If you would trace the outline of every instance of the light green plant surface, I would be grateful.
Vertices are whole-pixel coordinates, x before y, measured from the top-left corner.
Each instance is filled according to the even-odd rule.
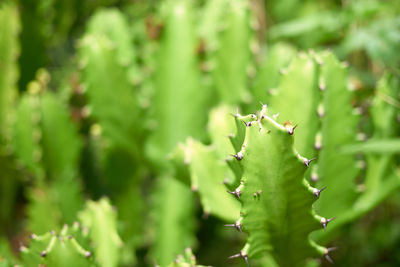
[[[133,86],[128,77],[128,66],[121,64],[120,46],[115,44],[116,40],[112,40],[105,34],[101,32],[91,32],[89,27],[89,31],[82,41],[80,47],[80,56],[83,66],[83,83],[86,88],[86,92],[88,96],[89,103],[88,107],[92,115],[100,123],[103,136],[111,140],[113,144],[124,147],[130,150],[133,155],[138,155],[138,148],[132,136],[137,136],[137,131],[140,126],[136,124],[136,119],[138,114],[137,101],[132,91]]]
[[[337,152],[340,146],[354,142],[356,139],[356,131],[358,122],[358,118],[354,113],[351,103],[353,96],[347,85],[347,68],[335,58],[334,54],[328,53],[319,55],[322,62],[320,69],[320,82],[325,87],[322,93],[322,99],[323,113],[321,131],[321,150],[318,156],[318,177],[317,187],[327,187],[323,194],[324,198],[317,203],[317,210],[323,215],[329,218],[337,216],[339,221],[341,214],[349,209],[357,196],[355,182],[356,177],[359,173],[356,163],[356,158],[352,155],[340,155],[339,158]],[[332,221],[332,226],[336,223]]]
[[[203,139],[205,135],[204,126],[206,122],[207,116],[206,112],[210,95],[208,88],[204,87],[200,81],[200,73],[195,53],[196,43],[193,8],[190,1],[184,0],[178,1],[166,1],[163,12],[165,24],[162,35],[160,46],[157,52],[154,79],[155,92],[154,99],[154,117],[157,121],[157,127],[155,133],[150,141],[149,150],[150,155],[154,158],[165,160],[165,154],[171,152],[177,142],[182,141],[189,135],[198,138]]]
[[[151,253],[156,263],[165,265],[172,261],[176,255],[182,252],[185,247],[192,247],[194,240],[194,207],[193,196],[189,189],[173,179],[169,173],[170,165],[167,161],[167,154],[171,152],[177,143],[186,139],[189,135],[201,139],[205,137],[205,127],[209,96],[209,90],[200,83],[200,72],[195,52],[196,44],[194,13],[192,3],[186,0],[166,1],[160,11],[164,22],[164,26],[158,50],[156,54],[154,81],[155,92],[153,106],[153,115],[157,123],[156,128],[147,145],[147,153],[157,166],[161,166],[157,178],[154,199],[153,213],[157,214],[155,220],[155,240]]]
[[[190,248],[186,248],[188,249],[185,249],[185,253],[177,256],[174,262],[167,266],[170,267],[207,267],[202,265],[197,265],[196,257],[194,255],[191,249]]]
[[[228,1],[225,6],[226,11],[223,16],[223,22],[221,26],[221,30],[218,35],[218,41],[216,50],[210,60],[213,67],[212,74],[217,92],[219,92],[220,98],[229,104],[237,104],[244,101],[249,103],[251,95],[247,92],[248,76],[248,69],[251,68],[252,57],[251,50],[252,31],[250,27],[250,16],[249,3],[242,0],[237,1]]]
[[[268,102],[273,112],[278,115],[278,121],[282,124],[288,123],[288,127],[296,127],[295,148],[304,156],[311,158],[315,156],[314,146],[315,136],[319,126],[319,121],[317,111],[317,107],[320,100],[320,94],[318,88],[318,65],[310,54],[301,53],[293,59],[287,69],[282,71],[282,75],[276,90],[271,92],[272,94],[269,98]]]
[[[20,23],[17,8],[15,4],[3,1],[0,5],[0,162],[0,166],[2,170],[2,177],[0,180],[0,222],[7,222],[11,219],[14,213],[12,207],[15,200],[17,181],[13,172],[14,167],[9,156],[10,152],[10,148],[8,145],[12,134],[11,132],[13,120],[15,113],[14,106],[17,93],[17,82],[19,75],[17,60],[20,51],[18,39],[18,35],[20,31]]]
[[[293,57],[295,56],[296,50],[295,48],[287,44],[283,43],[277,43],[268,47],[260,62],[258,72],[253,82],[252,88],[254,96],[254,104],[251,106],[255,109],[259,106],[258,102],[267,103],[269,102],[268,94],[274,91],[279,84],[280,79],[281,75],[281,71],[286,70]]]
[[[176,173],[176,177],[182,180],[189,185],[192,191],[199,193],[200,199],[203,209],[204,215],[212,214],[226,221],[232,221],[239,216],[240,205],[234,197],[226,194],[226,188],[224,182],[228,167],[226,163],[219,159],[215,149],[208,147],[193,139],[189,138],[184,144],[180,143],[172,156],[172,160],[180,171]]]
[[[185,248],[193,246],[195,242],[194,232],[195,228],[195,220],[194,216],[195,208],[193,204],[194,200],[192,191],[176,179],[168,176],[160,176],[158,179],[153,195],[153,206],[152,211],[154,219],[153,220],[155,225],[154,229],[154,243],[150,252],[155,263],[162,265],[168,265],[178,254],[183,252]]]
[[[16,157],[21,164],[32,177],[33,187],[27,190],[27,195],[31,201],[28,210],[30,219],[28,228],[40,235],[50,229],[57,230],[61,222],[72,223],[76,218],[76,213],[81,209],[83,202],[81,195],[81,185],[78,179],[79,158],[81,150],[81,142],[77,130],[69,117],[68,110],[54,94],[46,91],[46,80],[48,76],[47,72],[38,73],[38,80],[33,82],[29,86],[30,93],[22,97],[18,106],[13,140]],[[49,217],[48,210],[54,210]],[[51,125],[58,125],[52,128]]]
[[[136,61],[136,52],[133,42],[133,35],[125,15],[116,9],[100,9],[90,20],[87,27],[86,34],[81,43],[80,51],[80,59],[83,65],[82,75],[88,98],[88,104],[86,108],[90,110],[90,116],[96,120],[96,124],[92,125],[91,130],[93,142],[96,146],[100,172],[108,191],[113,193],[112,200],[120,211],[118,215],[122,222],[121,235],[126,243],[124,247],[126,253],[133,257],[134,248],[141,242],[143,223],[143,210],[144,203],[140,190],[141,177],[144,161],[141,152],[141,141],[143,129],[142,120],[139,116],[140,112],[137,82],[139,73]]]
[[[90,247],[88,237],[79,226],[78,224],[75,224],[70,227],[65,225],[59,233],[53,232],[47,232],[46,234],[40,235],[32,234],[29,247],[22,246],[20,249],[21,255],[22,266],[30,267],[43,266],[58,266],[62,267],[73,266],[81,267],[92,266],[98,266],[94,261],[93,251],[88,250]]]
[[[88,228],[89,232],[89,236],[92,241],[97,260],[100,266],[109,267],[118,266],[121,251],[123,244],[117,232],[117,215],[110,204],[109,199],[103,198],[96,202],[92,201],[88,201],[84,210],[79,213],[79,217],[82,224]]]
[[[241,183],[232,194],[237,196],[242,204],[241,216],[236,223],[248,233],[247,243],[239,254],[234,256],[246,258],[253,257],[262,253],[270,253],[280,266],[303,266],[306,258],[327,254],[328,250],[315,244],[309,237],[310,232],[323,228],[323,218],[315,214],[312,205],[317,198],[315,194],[315,189],[310,186],[304,176],[306,170],[309,163],[308,159],[301,157],[295,150],[293,144],[293,137],[284,126],[279,124],[267,114],[265,105],[256,119],[246,126],[245,138],[241,150],[236,152],[242,156],[238,160],[243,172]]]
[[[0,30],[0,59],[1,63],[0,68],[0,109],[0,130],[1,142],[3,143],[5,138],[10,137],[10,133],[9,131],[11,123],[14,102],[17,92],[16,84],[19,74],[17,60],[19,53],[18,35],[20,31],[20,26],[17,8],[14,4],[5,2],[0,5],[0,21],[1,25]]]
[[[347,223],[360,217],[373,209],[385,199],[396,191],[400,186],[400,175],[395,166],[393,154],[387,152],[384,154],[375,154],[367,149],[361,151],[365,154],[366,162],[366,169],[365,178],[362,187],[362,193],[350,206],[337,221],[332,227],[334,229],[344,223]],[[396,124],[397,108],[387,101],[388,96],[391,100],[397,94],[398,88],[398,82],[396,78],[386,75],[377,83],[376,96],[373,101],[370,109],[374,129],[374,133],[370,142],[384,138],[392,138],[396,133]],[[350,155],[340,155],[343,157]]]

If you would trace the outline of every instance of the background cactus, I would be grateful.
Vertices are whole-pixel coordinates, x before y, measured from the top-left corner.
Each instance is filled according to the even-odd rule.
[[[339,266],[398,265],[399,215],[398,130],[398,94],[399,6],[396,1],[316,1],[262,0],[159,0],[155,1],[105,0],[82,1],[72,0],[49,0],[25,1],[3,0],[0,7],[0,266],[199,266],[193,255],[203,264],[215,266],[270,266],[324,266],[333,260]],[[47,249],[45,258],[39,255]]]

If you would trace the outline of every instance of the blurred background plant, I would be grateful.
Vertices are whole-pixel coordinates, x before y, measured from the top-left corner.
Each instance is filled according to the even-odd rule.
[[[238,111],[254,113],[262,108],[259,102],[270,105],[280,124],[290,121],[298,125],[293,145],[304,157],[318,159],[305,173],[305,180],[318,188],[327,187],[313,208],[327,218],[338,217],[326,228],[310,235],[322,245],[338,249],[330,254],[337,266],[398,266],[400,262],[400,179],[398,175],[400,87],[400,2],[396,0],[308,0],[304,1],[280,0],[1,0],[0,5],[0,266],[114,266],[194,266],[198,263],[215,266],[246,266],[246,262],[227,258],[241,250],[247,237],[223,226],[239,219],[241,203],[228,193],[239,185],[241,171],[232,156],[226,163],[225,158],[242,150],[244,124],[239,120],[251,121],[252,116],[240,116]],[[281,255],[250,257],[251,266],[275,266]],[[329,261],[317,256],[315,260],[306,262],[308,266],[329,265]],[[232,137],[233,148],[226,136]]]

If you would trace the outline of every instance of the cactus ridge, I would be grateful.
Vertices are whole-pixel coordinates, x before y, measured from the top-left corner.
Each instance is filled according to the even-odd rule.
[[[235,157],[244,172],[239,186],[233,192],[242,204],[241,216],[235,224],[240,226],[248,235],[247,243],[243,250],[238,255],[246,259],[262,252],[269,252],[281,266],[302,266],[306,258],[327,254],[327,249],[317,245],[309,238],[310,233],[316,230],[325,228],[330,220],[316,215],[312,206],[319,196],[321,191],[310,186],[305,177],[305,173],[311,161],[299,155],[294,148],[293,144],[294,140],[293,128],[286,127],[277,122],[267,114],[267,108],[264,104],[261,111],[252,121],[246,122],[246,128],[245,139],[241,149],[236,155],[240,153],[240,157]]]

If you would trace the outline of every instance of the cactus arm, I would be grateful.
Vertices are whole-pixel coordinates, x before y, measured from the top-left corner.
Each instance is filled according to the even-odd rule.
[[[193,139],[189,138],[185,144],[181,144],[177,149],[178,150],[173,158],[177,165],[184,165],[180,168],[186,168],[191,181],[191,190],[199,193],[201,203],[205,215],[211,214],[217,216],[226,221],[233,221],[239,216],[240,204],[235,200],[233,196],[225,194],[226,188],[224,184],[223,184],[228,167],[224,162],[219,160],[215,149],[208,147]]]
[[[41,97],[40,103],[42,136],[41,143],[43,151],[43,164],[46,169],[47,175],[52,184],[53,189],[55,193],[55,198],[63,215],[63,221],[67,223],[72,223],[76,218],[76,214],[83,206],[83,202],[81,194],[81,186],[78,173],[81,148],[82,144],[75,126],[69,117],[67,108],[51,93],[44,93]]]
[[[308,160],[298,155],[293,146],[293,137],[289,134],[284,126],[279,124],[267,115],[264,107],[259,119],[246,126],[246,136],[242,150],[243,156],[239,163],[243,169],[243,177],[240,185],[236,190],[242,204],[240,221],[243,227],[244,231],[248,233],[248,242],[240,255],[245,258],[254,256],[262,252],[267,252],[271,254],[280,266],[302,266],[306,258],[324,254],[326,250],[310,240],[308,235],[313,231],[322,228],[320,220],[324,218],[315,215],[312,205],[316,199],[314,191],[303,177],[307,168]]]
[[[80,220],[84,226],[88,227],[89,231],[89,235],[94,244],[95,250],[97,257],[98,263],[102,266],[108,267],[117,266],[120,259],[120,253],[123,244],[117,232],[117,220],[116,222],[117,215],[106,198],[102,198],[98,202],[88,201],[86,207],[79,215]]]
[[[374,134],[371,140],[377,140],[385,138],[392,138],[396,137],[397,124],[396,119],[398,109],[394,105],[388,103],[388,99],[396,99],[399,89],[399,80],[387,74],[385,74],[378,83],[373,103],[370,111],[371,113],[374,129]],[[394,159],[392,154],[380,155],[367,154],[367,160],[368,168],[365,180],[366,194],[372,194],[380,191],[377,189],[384,180],[385,175],[387,175],[392,172],[391,166],[394,166]]]
[[[205,128],[210,93],[207,87],[202,86],[196,53],[196,42],[193,5],[193,1],[183,0],[165,2],[163,13],[164,27],[159,48],[155,56],[154,86],[155,90],[152,108],[157,127],[150,139],[147,146],[147,154],[156,164],[161,165],[156,183],[157,187],[154,193],[155,228],[157,237],[151,253],[156,262],[162,265],[166,265],[173,260],[175,256],[194,243],[194,199],[189,189],[173,178],[169,173],[171,168],[170,163],[166,161],[166,155],[172,151],[179,141],[184,141],[189,135],[202,140],[205,136]]]
[[[137,83],[139,77],[137,77],[139,69],[136,64],[136,52],[133,46],[133,40],[131,31],[127,20],[123,14],[116,9],[112,8],[108,9],[101,9],[90,19],[87,31],[93,33],[97,33],[102,34],[107,37],[107,39],[111,40],[116,49],[116,56],[117,62],[123,66],[128,67],[128,75],[129,81],[133,84]]]
[[[197,265],[196,257],[193,254],[192,250],[190,248],[186,248],[188,249],[185,249],[185,253],[183,254],[178,255],[173,263],[169,264],[168,267],[207,267],[202,265]]]
[[[39,107],[40,101],[37,95],[27,94],[20,99],[16,109],[16,121],[14,125],[13,135],[13,145],[16,156],[20,164],[29,170],[37,179],[42,180],[44,179],[44,168],[42,164],[42,148],[40,144],[40,141],[42,133],[39,123],[41,115]]]
[[[69,116],[67,107],[57,99],[56,95],[49,93],[44,93],[41,97],[40,103],[41,115],[42,140],[43,152],[43,160],[50,179],[68,179],[75,178],[77,175],[76,171],[78,168],[80,151],[82,146],[82,144],[76,127]]]
[[[14,117],[14,107],[17,90],[16,86],[19,75],[17,58],[19,54],[20,49],[18,40],[18,36],[20,31],[20,19],[17,6],[9,1],[3,1],[0,4],[0,162],[2,173],[2,177],[0,180],[0,224],[4,226],[4,231],[6,231],[6,225],[12,222],[14,212],[13,208],[17,192],[17,182],[16,175],[14,171],[15,168],[10,157],[10,148],[7,146],[12,136],[11,130]]]
[[[138,138],[138,133],[140,128],[137,124],[138,111],[138,101],[133,91],[133,84],[130,80],[130,70],[135,68],[135,58],[129,30],[123,15],[114,10],[101,11],[94,16],[89,23],[86,34],[82,40],[79,51],[79,55],[83,68],[82,72],[83,76],[83,83],[86,87],[86,91],[89,102],[88,106],[93,116],[99,123],[101,127],[103,136],[108,139],[115,145],[127,148],[136,158],[140,158],[138,145],[134,140]]]
[[[17,91],[16,85],[19,73],[18,72],[17,57],[19,53],[18,36],[20,29],[19,18],[16,6],[6,2],[1,4],[0,5],[0,46],[0,96],[0,131],[1,143],[3,143],[5,138],[10,137],[9,127],[11,124],[10,118],[12,118],[12,110],[14,103],[14,101]]]
[[[172,261],[176,255],[184,251],[185,248],[193,245],[195,241],[193,235],[195,222],[194,217],[193,195],[190,190],[175,178],[167,177],[159,177],[157,181],[157,187],[153,196],[153,211],[155,227],[156,230],[155,235],[156,241],[153,246],[151,253],[157,263],[161,265],[165,265]]]
[[[199,25],[199,35],[205,42],[206,48],[210,50],[214,50],[218,44],[218,35],[219,27],[222,23],[221,21],[223,17],[226,6],[228,2],[227,0],[210,0],[206,2],[201,13],[201,21]]]
[[[234,113],[234,109],[228,106],[223,105],[210,110],[209,121],[207,127],[210,138],[215,146],[216,150],[218,154],[221,159],[225,159],[228,155],[235,154],[236,152],[231,143],[228,137],[232,138],[235,131],[235,124],[231,118]],[[240,147],[241,143],[237,146]]]
[[[316,132],[319,126],[319,122],[317,112],[317,107],[320,97],[318,90],[318,68],[311,56],[303,53],[293,59],[286,71],[283,71],[278,88],[270,98],[270,105],[272,112],[279,114],[278,119],[279,123],[291,122],[291,127],[297,126],[295,140],[295,147],[300,153],[306,157],[311,158],[315,157],[314,145]]]
[[[295,57],[296,50],[292,47],[286,44],[282,43],[278,43],[268,48],[262,60],[256,77],[253,84],[254,105],[258,105],[260,101],[263,103],[268,103],[268,91],[276,89],[279,84],[280,76],[281,76],[280,71],[288,66],[292,58]]]
[[[321,55],[322,64],[320,68],[320,82],[326,86],[323,92],[323,99],[324,115],[322,119],[322,123],[321,136],[322,134],[321,150],[318,159],[318,172],[319,180],[317,184],[319,188],[325,186],[328,188],[324,193],[324,197],[316,205],[318,211],[323,215],[327,217],[341,216],[341,214],[350,208],[357,196],[355,188],[355,179],[359,172],[356,166],[356,160],[353,155],[338,155],[337,152],[340,146],[354,142],[356,138],[356,132],[358,121],[357,116],[353,114],[351,103],[353,97],[353,93],[347,86],[347,67],[338,61],[332,53],[326,53]],[[335,220],[332,225],[336,224]]]
[[[201,84],[197,58],[195,54],[196,42],[194,27],[194,15],[190,1],[184,0],[178,1],[167,1],[166,4],[165,26],[159,50],[156,56],[156,66],[154,77],[155,94],[154,97],[154,116],[158,123],[157,130],[151,139],[149,146],[149,152],[153,158],[161,159],[165,159],[165,154],[171,152],[178,142],[184,140],[189,134],[195,138],[204,139],[204,127],[206,123],[207,114],[205,111],[208,107],[209,90]]]
[[[339,217],[337,222],[332,225],[332,230],[346,223],[348,223],[364,215],[372,210],[394,192],[400,188],[400,175],[399,171],[395,166],[393,154],[388,151],[382,154],[374,153],[374,150],[368,151],[368,142],[374,143],[376,141],[379,146],[381,138],[393,138],[396,134],[396,114],[397,108],[387,102],[387,97],[395,99],[398,89],[398,80],[385,74],[377,84],[376,95],[373,101],[370,111],[374,129],[373,137],[367,142],[362,144],[356,149],[350,150],[351,154],[357,152],[361,152],[365,154],[367,162],[367,168],[364,183],[365,189],[349,210]],[[367,149],[359,150],[366,147]]]
[[[74,226],[70,227],[66,225],[63,228],[59,233],[53,232],[40,235],[32,234],[29,247],[22,246],[20,249],[22,262],[23,266],[30,267],[34,267],[42,265],[49,266],[56,266],[65,267],[69,266],[86,267],[93,267],[98,265],[94,261],[93,252],[89,251],[89,243],[84,239],[87,239],[86,235],[82,233],[80,229],[75,229],[79,227],[76,223]]]
[[[251,52],[250,48],[251,38],[250,19],[248,2],[240,0],[238,1],[228,1],[224,18],[225,28],[219,33],[218,45],[211,63],[215,66],[213,70],[213,76],[215,84],[221,98],[229,104],[237,104],[243,101],[249,101],[249,94],[246,89],[247,87],[247,70],[251,61]]]

